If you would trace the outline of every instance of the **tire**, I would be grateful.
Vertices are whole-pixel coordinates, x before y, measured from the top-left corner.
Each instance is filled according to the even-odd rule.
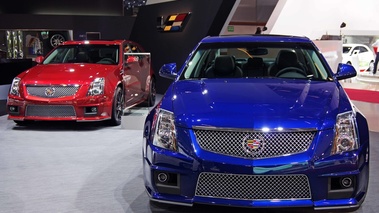
[[[151,107],[155,105],[156,95],[156,86],[155,79],[153,78],[150,79],[149,90],[148,95],[146,99],[142,105],[147,107]]]
[[[61,34],[57,33],[52,35],[51,34],[50,41],[50,45],[53,47],[55,47],[59,45],[65,41],[66,41],[66,38]]]
[[[121,119],[123,114],[124,96],[122,89],[119,87],[117,87],[117,88],[114,95],[112,103],[112,112],[110,123],[111,126],[117,126],[121,124]]]

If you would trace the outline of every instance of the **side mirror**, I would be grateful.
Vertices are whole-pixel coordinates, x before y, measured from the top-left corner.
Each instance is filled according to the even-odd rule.
[[[356,76],[357,74],[356,70],[355,69],[352,65],[347,64],[339,63],[338,67],[337,72],[335,75],[335,78],[336,76],[337,80],[341,80],[351,78]]]
[[[38,56],[35,58],[35,62],[38,64],[41,64],[44,59],[44,57],[42,56]]]
[[[177,72],[176,63],[168,63],[170,64],[165,64],[160,68],[159,73],[160,76],[166,78],[170,79],[174,79],[176,78],[178,74]]]

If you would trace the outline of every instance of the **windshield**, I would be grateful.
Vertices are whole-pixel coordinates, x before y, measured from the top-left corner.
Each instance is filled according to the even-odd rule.
[[[62,45],[57,48],[50,54],[47,57],[43,62],[43,64],[48,64],[69,63],[90,63],[107,64],[111,64],[113,65],[118,64],[119,58],[119,45],[101,45],[95,44],[97,45]]]
[[[266,43],[262,42],[258,43],[243,43],[227,43],[201,44],[195,52],[181,75],[181,79],[218,78],[266,78],[271,77],[309,79],[328,80],[331,76],[327,70],[325,62],[321,59],[319,54],[311,44],[285,43]]]

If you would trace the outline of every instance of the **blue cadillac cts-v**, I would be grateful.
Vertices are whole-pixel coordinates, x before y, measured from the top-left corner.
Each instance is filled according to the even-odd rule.
[[[159,103],[151,109],[144,124],[143,147],[143,159],[144,181],[147,193],[152,201],[182,205],[205,204],[260,208],[283,207],[310,207],[318,210],[346,208],[356,209],[360,207],[364,200],[368,190],[369,168],[369,131],[366,118],[350,101],[339,81],[356,76],[356,70],[351,65],[339,64],[337,69],[332,71],[325,59],[311,40],[304,37],[269,35],[248,35],[246,36],[224,36],[204,38],[189,55],[184,65],[177,69],[176,63],[164,64],[160,70],[160,75],[174,80]]]

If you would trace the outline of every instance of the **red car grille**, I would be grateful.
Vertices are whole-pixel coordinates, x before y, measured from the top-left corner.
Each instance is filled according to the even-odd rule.
[[[31,85],[27,85],[26,87],[27,89],[28,95],[37,96],[35,97],[52,98],[56,98],[68,96],[72,96],[73,95],[78,91],[79,87],[78,85],[57,85],[45,86],[47,85],[41,86]]]
[[[26,109],[26,116],[48,117],[71,117],[76,116],[75,110],[73,106],[65,105],[28,105]]]

